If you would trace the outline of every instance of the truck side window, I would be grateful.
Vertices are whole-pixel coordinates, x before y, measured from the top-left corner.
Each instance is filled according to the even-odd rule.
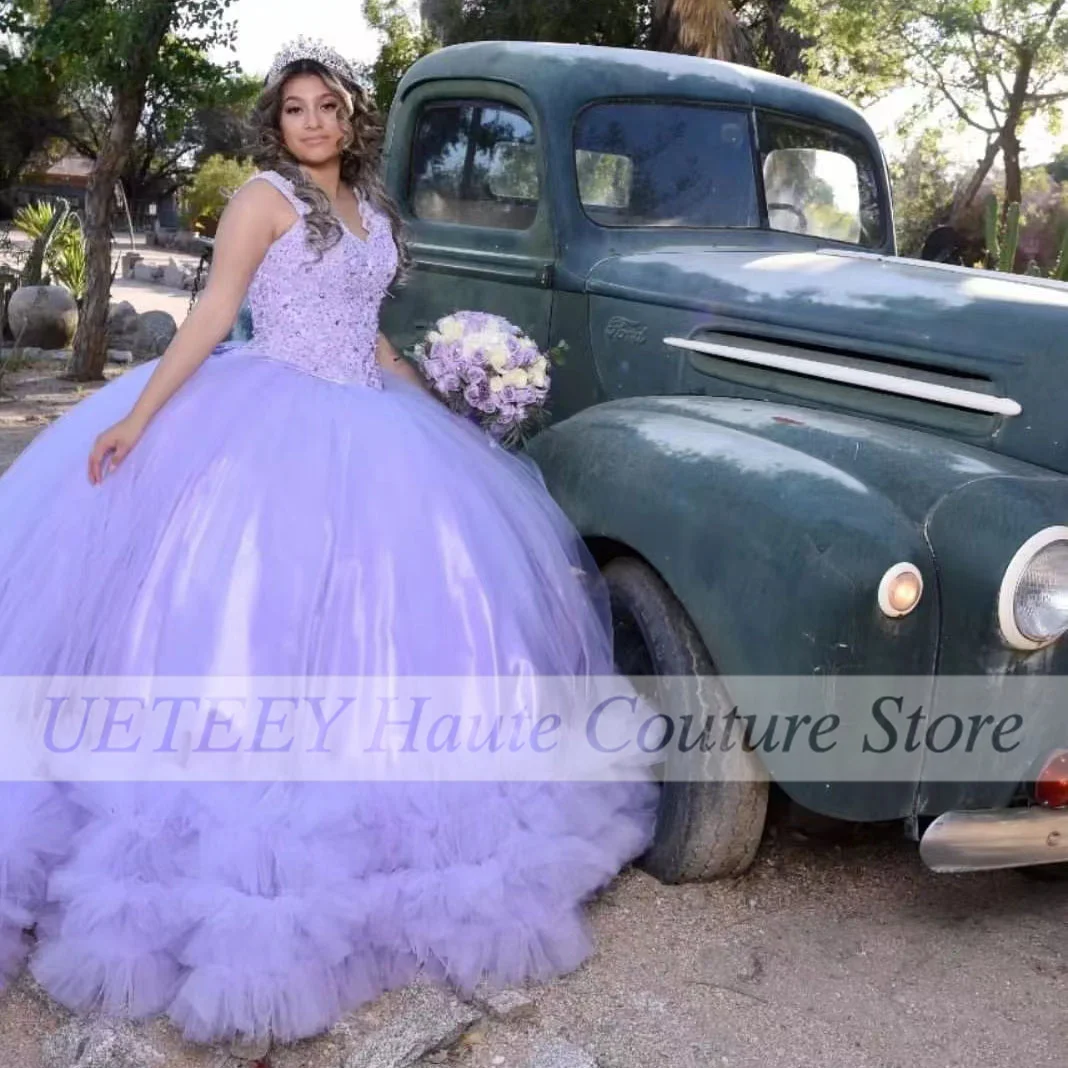
[[[744,112],[706,106],[658,102],[603,102],[582,111],[575,127],[574,151],[579,197],[588,217],[601,226],[707,228],[760,226],[753,149],[748,115]]]
[[[845,133],[762,114],[758,120],[760,150],[769,225],[774,230],[804,234],[869,247],[882,245],[883,221],[875,169],[870,153],[861,141]]]
[[[467,101],[429,104],[419,116],[413,146],[410,176],[410,207],[417,219],[499,229],[522,230],[531,227],[537,214],[540,191],[537,147],[533,125],[520,111],[498,103]]]

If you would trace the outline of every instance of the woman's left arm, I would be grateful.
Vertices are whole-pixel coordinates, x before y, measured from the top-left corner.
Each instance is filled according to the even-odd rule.
[[[428,389],[428,385],[423,377],[408,361],[404,359],[384,334],[379,331],[376,348],[376,357],[378,362],[383,369],[398,376],[412,384]]]

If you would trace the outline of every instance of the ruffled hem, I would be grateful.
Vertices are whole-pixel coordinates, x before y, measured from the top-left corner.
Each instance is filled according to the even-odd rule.
[[[245,349],[213,356],[166,405],[121,467],[96,488],[86,478],[86,459],[97,433],[127,413],[155,365],[137,367],[89,398],[35,439],[0,482],[0,675],[600,676],[612,672],[608,600],[589,555],[528,461],[504,452],[477,429],[413,387],[391,381],[383,391],[324,382]],[[26,955],[25,927],[38,923],[33,973],[58,1001],[74,1010],[138,1016],[167,1013],[191,1040],[270,1034],[288,1041],[323,1031],[344,1012],[420,974],[466,989],[546,978],[576,968],[592,949],[581,906],[649,844],[657,795],[652,783],[281,783],[0,785],[6,812],[0,831],[0,975],[13,975]]]
[[[46,902],[40,893],[23,897],[9,936],[40,914],[32,974],[57,1001],[75,1011],[136,1018],[165,1013],[193,1042],[264,1035],[287,1042],[322,1032],[345,1013],[420,975],[464,992],[550,978],[577,968],[594,948],[581,907],[647,846],[656,797],[653,785],[292,784],[255,787],[187,787],[174,794],[164,830],[144,814],[151,785],[64,788],[67,827],[83,825],[69,840],[69,854],[53,871]],[[36,821],[0,858],[4,870],[30,870],[36,862],[31,839],[45,829]],[[264,820],[259,807],[276,812],[280,789],[294,818]],[[477,826],[487,818],[503,829],[489,848]],[[140,830],[119,815],[142,813]],[[426,816],[429,792],[437,817]],[[403,851],[404,864],[389,863]]]

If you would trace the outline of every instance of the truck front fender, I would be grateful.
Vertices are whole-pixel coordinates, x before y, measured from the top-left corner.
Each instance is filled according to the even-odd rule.
[[[721,401],[686,398],[683,406],[661,399],[616,401],[590,408],[542,432],[529,447],[551,492],[588,543],[639,556],[666,581],[695,624],[721,676],[732,676],[932,676],[938,655],[939,607],[935,568],[921,525],[861,478],[798,447],[773,440],[756,431],[706,418]],[[814,810],[855,819],[891,819],[911,812],[920,757],[903,758],[900,781],[873,786],[859,782],[790,782],[790,760],[776,753],[758,754],[792,797]],[[878,606],[878,587],[885,572],[900,561],[913,563],[923,575],[925,591],[917,610],[905,618],[889,619]],[[857,752],[856,733],[868,727],[870,708],[837,708],[849,746]]]

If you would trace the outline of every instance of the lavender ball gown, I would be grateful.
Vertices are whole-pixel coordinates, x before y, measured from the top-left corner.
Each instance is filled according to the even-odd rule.
[[[416,388],[381,374],[374,358],[379,306],[395,268],[396,251],[386,216],[364,204],[366,242],[350,232],[317,262],[306,245],[303,219],[271,247],[249,289],[255,338],[218,348],[160,411],[123,465],[95,488],[86,479],[86,460],[97,433],[128,413],[155,366],[139,365],[83,401],[34,440],[0,482],[0,675],[508,675],[525,671],[560,676],[613,671],[606,601],[580,541],[531,468]],[[66,1007],[135,1016],[167,1013],[193,1041],[267,1034],[287,1041],[319,1032],[355,1006],[422,973],[461,987],[541,978],[575,969],[592,949],[580,905],[649,845],[656,797],[653,783],[384,783],[291,781],[268,783],[0,783],[0,972],[8,979],[28,962],[37,980]],[[285,178],[266,172],[266,179],[304,214]]]

